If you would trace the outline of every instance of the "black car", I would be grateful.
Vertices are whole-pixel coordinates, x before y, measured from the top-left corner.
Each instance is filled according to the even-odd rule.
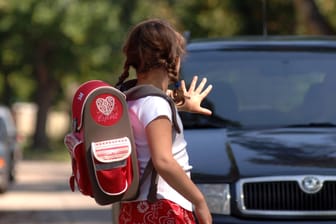
[[[262,38],[256,39],[240,39],[202,40],[190,42],[187,47],[188,53],[182,64],[182,78],[189,82],[195,74],[207,78],[209,83],[215,87],[204,102],[205,107],[212,109],[213,116],[181,113],[184,125],[191,165],[193,166],[192,177],[206,197],[213,216],[214,224],[245,223],[336,223],[336,39],[328,38]]]

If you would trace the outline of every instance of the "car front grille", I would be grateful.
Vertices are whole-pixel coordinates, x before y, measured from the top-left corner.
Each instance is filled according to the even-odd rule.
[[[293,216],[314,215],[336,215],[336,181],[335,177],[317,176],[288,176],[284,177],[268,177],[243,179],[239,181],[237,186],[238,206],[241,212],[246,214],[263,215],[289,215]],[[311,180],[310,178],[314,178],[313,180],[318,180],[321,185],[319,189],[314,192],[306,191],[304,185],[304,180]],[[314,182],[312,185],[309,181],[306,183],[313,189],[313,184],[318,185]]]

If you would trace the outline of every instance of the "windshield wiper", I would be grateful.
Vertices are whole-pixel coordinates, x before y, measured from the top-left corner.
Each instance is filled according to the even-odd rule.
[[[301,124],[295,124],[286,126],[286,127],[291,128],[308,128],[306,127],[311,128],[329,128],[336,127],[336,124],[329,122],[309,122],[311,123]]]

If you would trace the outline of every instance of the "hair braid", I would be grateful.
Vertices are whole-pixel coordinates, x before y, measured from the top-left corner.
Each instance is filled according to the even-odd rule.
[[[124,82],[129,76],[129,70],[130,66],[128,64],[126,60],[123,73],[119,76],[118,81],[116,84],[116,86],[119,86],[124,83]]]
[[[180,88],[180,84],[179,82],[175,82],[175,88],[173,90],[172,98],[174,102],[178,105],[183,105],[185,101],[185,98],[183,90]]]

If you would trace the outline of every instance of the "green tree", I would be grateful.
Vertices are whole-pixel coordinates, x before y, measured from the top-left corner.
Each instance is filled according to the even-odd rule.
[[[289,24],[294,24],[294,15],[293,0],[258,0],[232,1],[213,0],[209,1],[193,0],[181,0],[174,3],[175,10],[186,30],[190,30],[192,38],[207,38],[226,37],[248,35],[263,35],[264,31],[264,22],[267,22],[267,33],[273,35],[286,35],[293,34],[294,26],[288,25]]]
[[[336,3],[332,0],[249,0],[244,1],[230,0],[211,0],[207,1],[199,0],[97,0],[93,1],[87,0],[74,1],[64,0],[0,0],[0,67],[1,101],[8,105],[18,100],[27,100],[36,102],[38,106],[38,113],[36,127],[36,132],[33,138],[33,148],[44,148],[48,146],[48,141],[45,130],[47,115],[50,108],[60,106],[59,102],[64,101],[64,96],[70,83],[83,81],[96,78],[115,83],[116,79],[122,68],[121,46],[128,30],[131,26],[144,19],[156,17],[167,19],[177,27],[179,31],[191,31],[191,38],[202,38],[245,35],[262,35],[264,31],[264,21],[266,21],[268,35],[317,34],[331,34],[335,32]]]
[[[1,2],[0,9],[2,19],[0,23],[1,50],[1,72],[7,77],[5,81],[7,87],[12,89],[25,88],[25,83],[13,83],[19,86],[11,86],[6,80],[11,79],[15,80],[15,75],[24,80],[33,80],[34,87],[30,89],[28,98],[37,103],[38,109],[36,131],[33,140],[33,147],[38,149],[48,147],[48,140],[45,129],[48,111],[56,103],[55,99],[60,98],[65,91],[65,83],[75,80],[83,81],[89,79],[98,78],[112,81],[114,77],[112,71],[120,66],[120,41],[121,37],[119,20],[120,6],[104,0],[94,1],[37,0],[13,0]]]
[[[312,0],[294,0],[294,6],[296,10],[297,33],[309,35],[335,35],[335,31],[329,18],[333,18],[329,15],[323,15],[323,11],[320,8],[324,9],[333,2],[335,1],[321,1],[317,2]],[[335,12],[335,5],[329,9],[333,9],[334,14]]]

